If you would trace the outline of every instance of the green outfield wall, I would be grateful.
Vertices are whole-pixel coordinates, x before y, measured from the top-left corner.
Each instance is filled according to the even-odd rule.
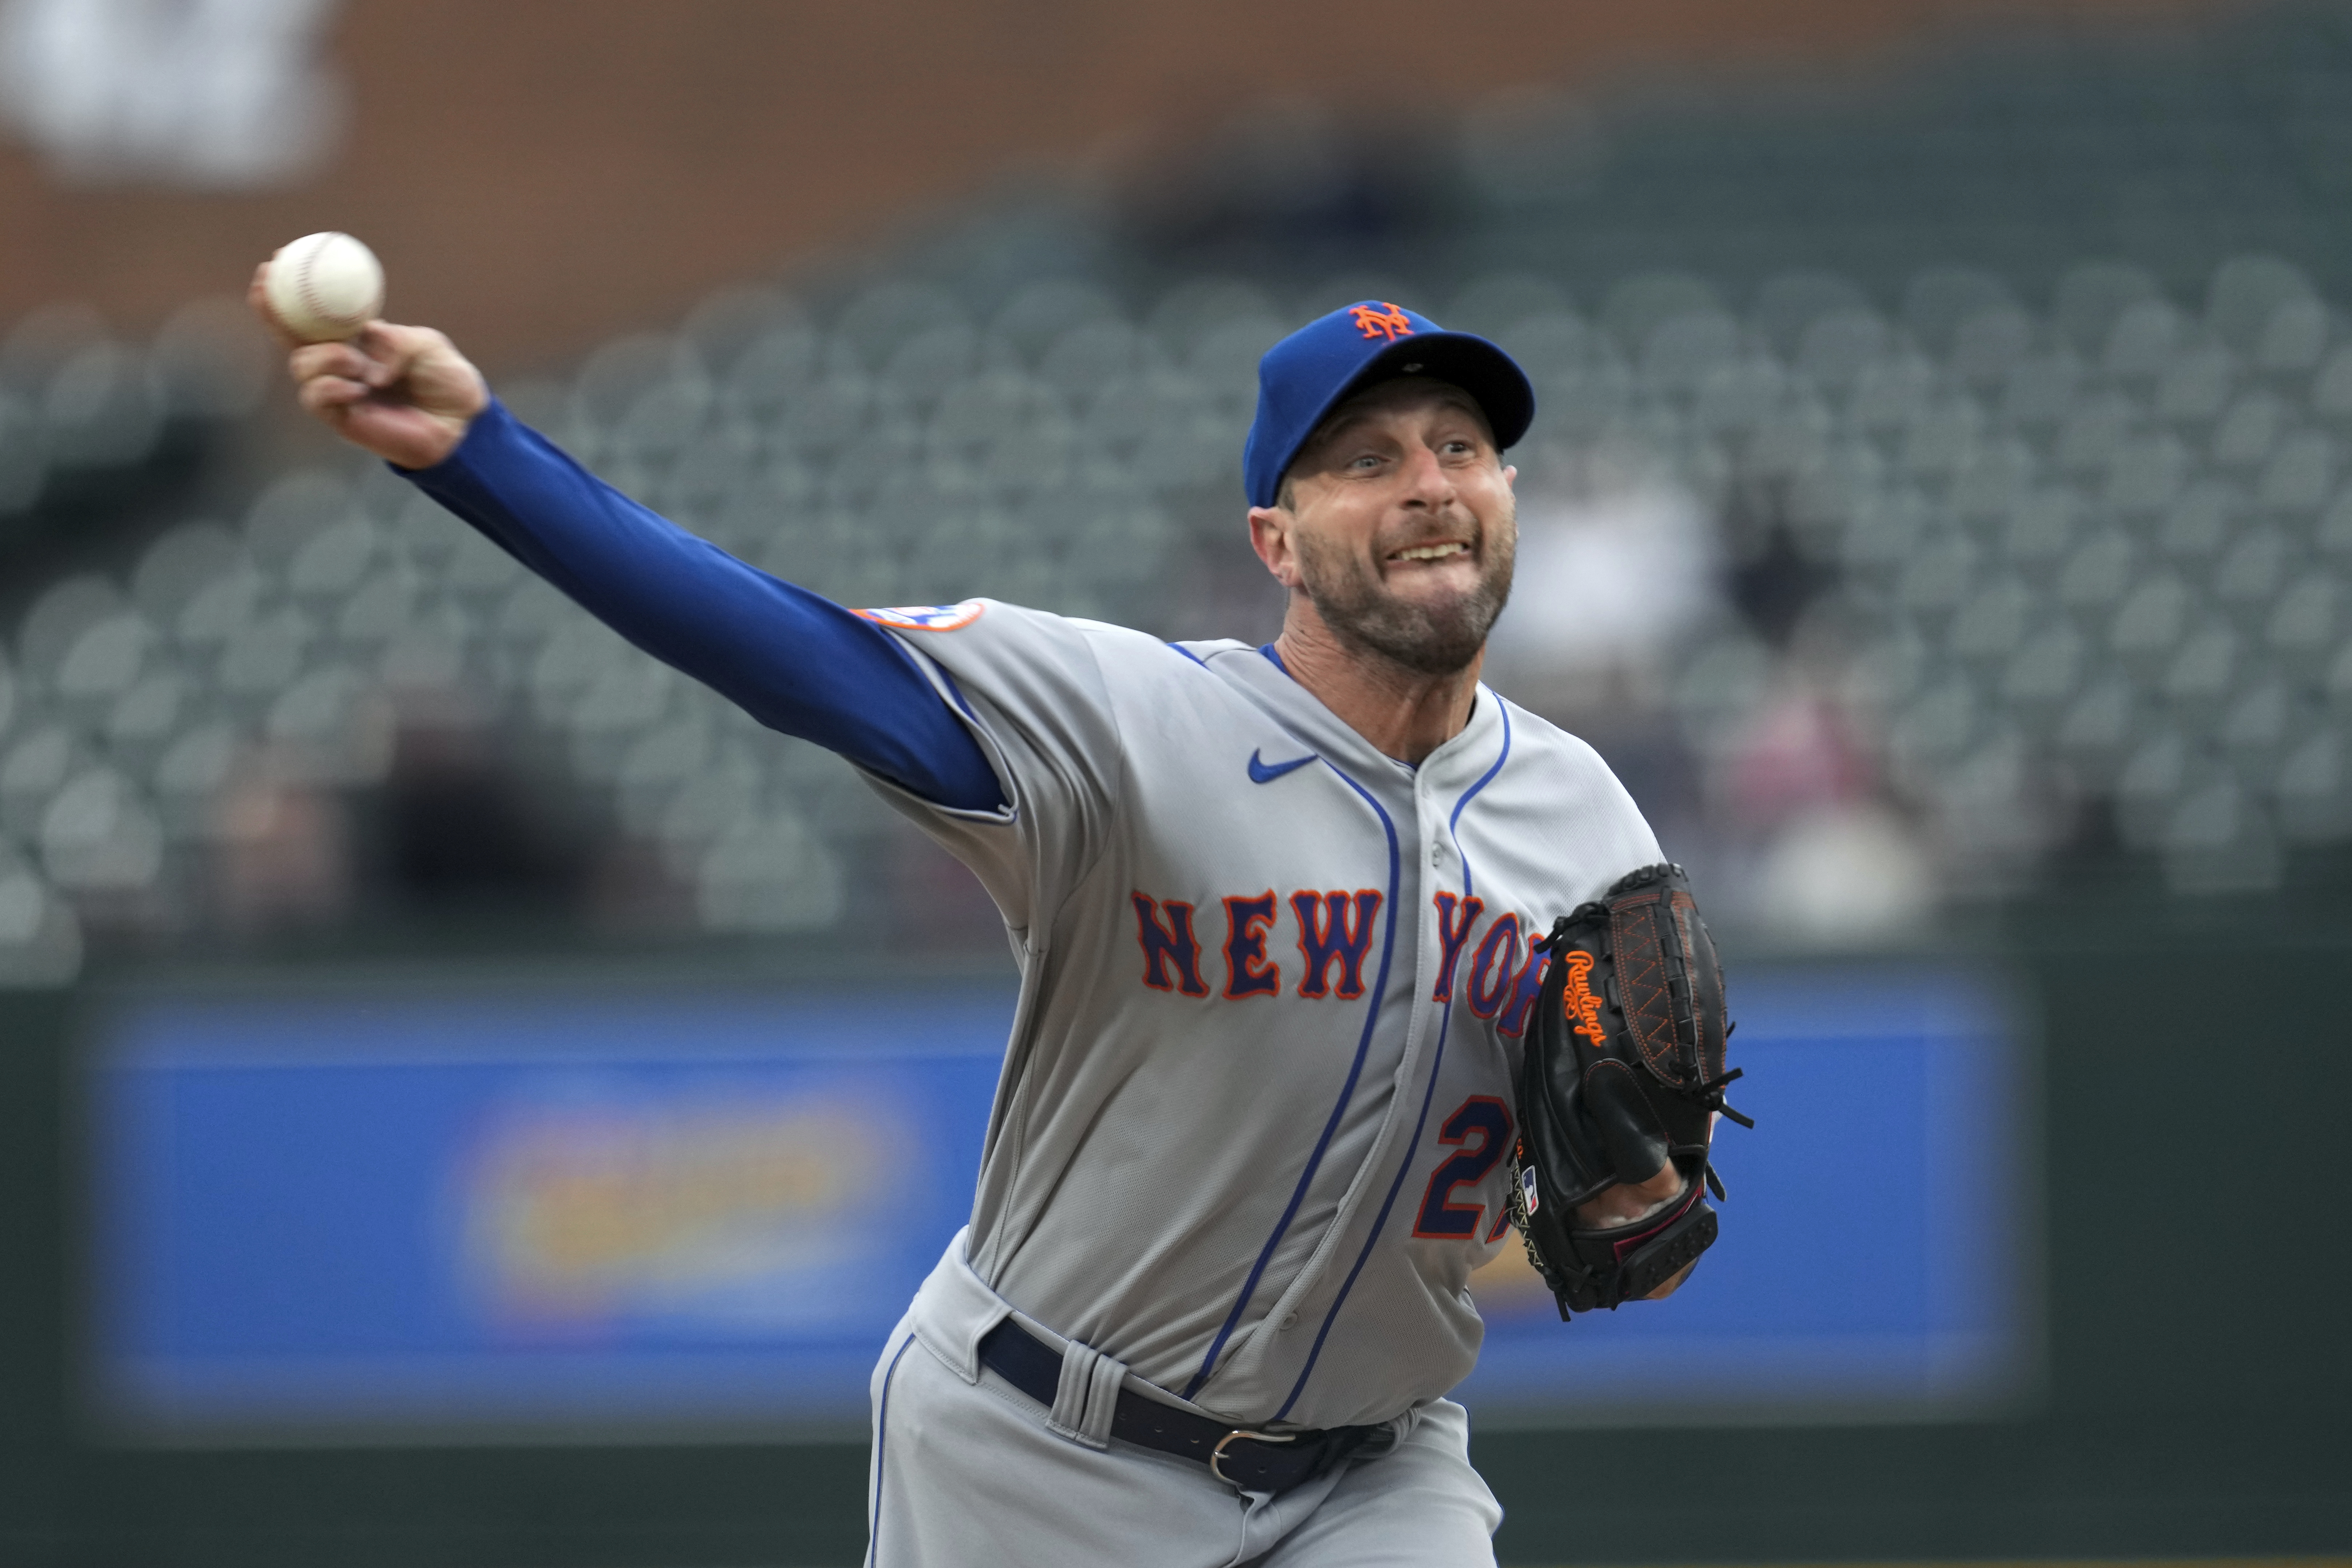
[[[2313,1557],[2352,1549],[2351,1396],[2352,1249],[2337,1189],[2352,1074],[2340,986],[2352,973],[2352,942],[2322,913],[2270,902],[2156,905],[2141,922],[2049,904],[2018,914],[1980,942],[1980,958],[2012,973],[2039,1092],[2024,1112],[2035,1124],[2043,1373],[2011,1411],[1962,1422],[1493,1433],[1476,1441],[1476,1458],[1509,1510],[1500,1543],[1506,1563]],[[78,1415],[80,1229],[73,1051],[96,990],[0,997],[0,1563],[16,1568],[682,1568],[856,1562],[863,1547],[864,1448],[845,1445],[141,1449],[108,1446]]]

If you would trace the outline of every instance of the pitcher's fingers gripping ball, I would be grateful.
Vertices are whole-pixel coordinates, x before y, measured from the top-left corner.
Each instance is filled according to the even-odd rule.
[[[264,289],[270,313],[286,333],[303,343],[347,341],[381,315],[384,300],[384,272],[371,248],[349,234],[329,231],[302,237],[279,249],[264,269]]]
[[[1718,1111],[1748,1127],[1753,1122],[1724,1103],[1723,1089],[1742,1073],[1725,1068],[1730,1024],[1717,956],[1680,867],[1665,863],[1630,873],[1596,901],[1559,919],[1545,943],[1551,954],[1524,1058],[1519,1094],[1521,1135],[1508,1202],[1535,1266],[1554,1292],[1563,1318],[1664,1293],[1676,1284],[1717,1237],[1717,1216],[1701,1194],[1703,1185],[1725,1195],[1709,1162],[1713,1120]],[[1595,1224],[1574,1211],[1613,1187],[1666,1186],[1652,1211],[1614,1226]],[[1671,1171],[1680,1182],[1658,1184]]]
[[[288,257],[308,242],[299,240],[257,268],[248,288],[248,304],[289,352],[289,369],[303,406],[352,442],[391,463],[410,469],[430,468],[448,458],[490,398],[481,373],[438,331],[369,319],[350,334],[321,341],[310,340],[280,313]],[[381,272],[374,284],[375,300],[381,304]]]

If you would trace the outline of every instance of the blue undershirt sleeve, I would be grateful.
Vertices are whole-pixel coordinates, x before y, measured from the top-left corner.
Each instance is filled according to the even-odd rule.
[[[751,567],[671,523],[604,483],[493,400],[450,458],[430,469],[398,471],[641,649],[713,688],[770,728],[814,742],[941,806],[975,812],[1002,809],[1006,797],[979,742],[932,686],[912,655],[882,628],[827,599]]]

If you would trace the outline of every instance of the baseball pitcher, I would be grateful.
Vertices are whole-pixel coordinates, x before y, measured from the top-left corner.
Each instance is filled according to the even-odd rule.
[[[883,1348],[873,1378],[870,1564],[1489,1564],[1499,1507],[1467,1459],[1465,1412],[1444,1396],[1474,1365],[1483,1331],[1465,1282],[1510,1237],[1514,1207],[1565,1312],[1673,1290],[1713,1233],[1706,1146],[1722,1095],[1721,990],[1696,910],[1633,802],[1591,749],[1479,684],[1483,646],[1512,582],[1515,470],[1501,459],[1533,417],[1530,384],[1503,350],[1381,300],[1316,320],[1268,351],[1244,458],[1250,543],[1288,597],[1275,643],[1178,642],[984,599],[919,608],[846,609],[738,562],[616,493],[513,417],[441,333],[376,322],[351,342],[299,346],[289,362],[303,404],[646,650],[715,688],[769,726],[838,751],[887,801],[975,871],[1002,911],[1023,977],[971,1215]]]

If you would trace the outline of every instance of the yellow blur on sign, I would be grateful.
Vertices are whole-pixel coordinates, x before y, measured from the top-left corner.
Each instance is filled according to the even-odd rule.
[[[1530,1262],[1519,1233],[1515,1228],[1506,1230],[1498,1254],[1472,1273],[1468,1284],[1470,1295],[1484,1319],[1532,1315],[1552,1319],[1559,1314],[1556,1300]]]
[[[503,1121],[481,1141],[464,1181],[466,1248],[478,1286],[499,1317],[524,1324],[600,1319],[619,1313],[674,1310],[730,1286],[820,1270],[861,1249],[858,1233],[873,1221],[875,1150],[894,1144],[877,1123],[875,1106],[793,1098],[761,1104],[668,1105],[645,1109],[609,1105],[539,1110]]]

